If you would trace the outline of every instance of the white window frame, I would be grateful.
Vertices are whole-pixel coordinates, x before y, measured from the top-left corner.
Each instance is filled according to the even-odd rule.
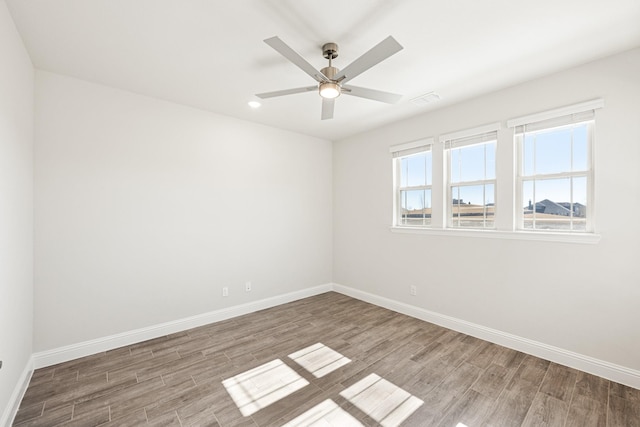
[[[464,230],[495,230],[498,206],[497,203],[497,154],[498,130],[501,128],[500,123],[494,123],[470,129],[442,135],[439,139],[444,146],[444,167],[446,194],[443,201],[446,205],[445,213],[447,229]],[[476,227],[465,227],[454,224],[453,213],[453,187],[475,186],[480,185],[485,186],[492,183],[494,191],[493,197],[494,203],[494,213],[493,226],[486,227],[486,205],[484,208],[483,225]],[[487,144],[492,142],[495,144],[495,151],[496,157],[495,161],[496,171],[494,171],[494,178],[490,179],[486,179],[486,150],[485,153],[485,175],[484,179],[471,181],[452,182],[451,173],[451,150],[458,148],[469,147],[475,145]]]
[[[393,223],[394,227],[423,228],[430,228],[432,224],[415,225],[402,223],[402,203],[401,196],[403,191],[418,190],[430,190],[432,195],[431,205],[433,206],[433,175],[431,179],[432,184],[428,185],[412,186],[401,187],[402,177],[402,173],[400,165],[403,158],[422,153],[431,152],[432,156],[432,165],[433,163],[433,154],[432,150],[434,138],[426,138],[390,147],[390,151],[393,156],[393,169],[394,185]]]
[[[517,231],[532,233],[591,234],[595,234],[595,205],[594,193],[595,183],[594,172],[595,110],[603,107],[603,100],[600,99],[509,120],[506,125],[514,129],[514,142],[516,146],[516,166],[514,207],[516,220],[515,227]],[[523,183],[527,181],[539,181],[551,179],[577,178],[584,177],[587,181],[586,222],[585,230],[524,229],[524,202]],[[527,133],[558,130],[571,127],[587,123],[587,171],[570,171],[555,173],[544,173],[528,175],[523,175],[523,143]],[[573,228],[573,222],[571,218],[570,223]]]

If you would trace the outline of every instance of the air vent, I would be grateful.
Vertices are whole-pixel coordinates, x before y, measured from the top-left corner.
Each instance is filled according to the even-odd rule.
[[[415,98],[411,99],[411,101],[414,105],[421,106],[425,106],[431,103],[439,101],[441,99],[440,95],[435,92],[429,92],[429,93],[419,96]]]

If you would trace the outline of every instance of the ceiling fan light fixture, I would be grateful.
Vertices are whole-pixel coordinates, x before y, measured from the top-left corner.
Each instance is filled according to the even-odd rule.
[[[319,93],[322,98],[329,99],[333,99],[339,96],[341,92],[340,87],[338,83],[332,82],[324,82],[319,84]]]

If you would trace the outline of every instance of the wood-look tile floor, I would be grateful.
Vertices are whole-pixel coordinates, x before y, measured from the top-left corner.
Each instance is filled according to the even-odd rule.
[[[634,389],[341,295],[331,292],[265,310],[34,371],[13,426],[260,426],[309,425],[312,412],[332,411],[315,425],[418,426],[640,426],[640,390]],[[241,380],[248,370],[256,387],[271,387],[265,398],[277,396],[267,403],[244,389]],[[243,415],[223,383],[246,391],[250,406],[243,406]],[[278,386],[273,380],[279,371],[288,378],[286,386]],[[317,359],[305,354],[320,348]]]

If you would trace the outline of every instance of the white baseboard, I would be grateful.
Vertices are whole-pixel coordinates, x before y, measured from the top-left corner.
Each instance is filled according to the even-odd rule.
[[[152,326],[79,343],[50,350],[34,353],[33,358],[34,369],[40,368],[129,345],[193,328],[239,316],[327,292],[332,290],[331,283],[310,288],[214,311]]]
[[[28,359],[28,360],[22,373],[19,378],[13,391],[2,415],[0,418],[0,426],[11,426],[17,413],[21,402],[28,387],[34,369],[33,356]]]
[[[640,390],[640,371],[628,368],[567,350],[490,328],[445,315],[345,286],[334,283],[332,287],[334,291],[366,302],[435,324],[519,351],[605,378]]]
[[[34,353],[31,370],[44,367],[170,334],[211,323],[224,320],[293,301],[327,292],[332,290],[345,295],[460,332],[529,354],[602,377],[640,390],[640,371],[635,370],[546,344],[452,317],[335,283],[322,285],[290,293],[169,322],[46,351]]]

